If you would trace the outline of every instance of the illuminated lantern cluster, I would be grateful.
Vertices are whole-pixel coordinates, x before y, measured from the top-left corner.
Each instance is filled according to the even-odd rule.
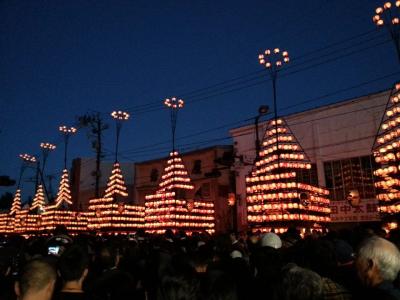
[[[57,147],[53,144],[46,142],[42,142],[41,144],[40,142],[40,146],[42,149],[49,150],[55,150],[56,148]]]
[[[112,117],[117,120],[124,121],[128,120],[130,116],[130,114],[126,112],[122,111],[113,111],[111,114]]]
[[[10,215],[15,215],[16,213],[17,212],[21,210],[21,192],[18,188],[13,199],[12,206],[11,205]]]
[[[124,197],[128,196],[127,189],[121,171],[120,165],[117,161],[113,167],[111,175],[103,198],[97,198],[89,200],[89,210],[91,214],[88,221],[88,229],[92,230],[124,233],[133,232],[144,227],[144,218],[145,214],[143,206],[130,205],[120,201],[116,201],[118,196]]]
[[[101,231],[126,233],[135,231],[141,228],[144,228],[144,217],[145,215],[143,206],[130,205],[122,202],[116,203],[113,198],[97,198],[89,200],[89,210],[91,214],[88,219],[88,229],[92,230]]]
[[[392,3],[388,1],[388,2],[384,3],[383,7],[380,7],[376,8],[375,13],[376,13],[373,17],[373,21],[377,26],[381,26],[390,24],[394,25],[398,25],[400,24],[399,15],[400,1],[395,1],[393,5],[392,4]]]
[[[68,127],[64,125],[60,126],[59,127],[59,131],[63,133],[64,134],[72,134],[76,133],[77,129],[74,127]]]
[[[117,196],[127,197],[128,195],[127,191],[120,166],[120,165],[117,161],[113,166],[112,172],[109,178],[109,180],[107,184],[107,188],[105,192],[105,198],[114,198]]]
[[[79,212],[68,210],[63,210],[51,209],[55,207],[51,207],[49,209],[45,210],[41,216],[40,228],[37,229],[44,231],[51,231],[55,229],[57,225],[62,225],[66,227],[69,232],[73,234],[76,233],[87,231],[88,225],[88,219],[91,214],[88,212]]]
[[[278,48],[276,48],[272,50],[268,49],[263,53],[258,55],[259,61],[259,63],[267,68],[273,68],[274,66],[279,67],[281,67],[283,63],[288,63],[290,59],[289,56],[288,51],[282,51]]]
[[[328,194],[328,190],[306,183],[300,182],[299,172],[311,169],[311,164],[304,151],[283,119],[277,119],[276,124],[274,120],[269,121],[260,152],[252,171],[246,178],[246,183],[248,222],[252,229],[266,231],[273,229],[283,233],[291,224],[308,227],[316,223],[323,223],[330,222],[330,212]]]
[[[379,179],[375,181],[375,186],[377,189],[377,198],[379,201],[379,209],[383,216],[387,216],[399,213],[400,209],[400,150],[399,152],[400,143],[399,139],[400,135],[400,84],[396,84],[392,90],[388,100],[387,106],[374,143],[373,150],[374,157],[379,166],[379,168],[374,171],[374,175]]]
[[[20,154],[19,157],[24,161],[33,163],[36,162],[36,158],[35,157],[25,153],[26,154]]]
[[[42,185],[38,185],[37,190],[34,197],[32,204],[30,208],[31,211],[35,211],[39,213],[40,213],[43,211],[45,204],[45,200],[43,187]]]
[[[68,170],[64,169],[62,174],[58,193],[57,192],[57,197],[55,201],[55,207],[58,208],[64,204],[67,205],[72,205],[71,194],[69,183],[69,179]]]
[[[215,220],[214,219],[214,203],[200,200],[192,200],[185,194],[192,192],[194,188],[187,171],[178,152],[171,152],[159,184],[159,189],[153,194],[146,196],[145,211],[145,215],[146,231],[154,233],[162,233],[167,229],[171,229],[174,231],[178,231],[182,230],[190,234],[195,231],[206,231],[210,233],[214,233]]]
[[[184,106],[184,101],[181,99],[176,98],[178,97],[171,97],[173,98],[169,98],[165,99],[164,103],[167,107],[175,109],[178,108],[183,108]]]

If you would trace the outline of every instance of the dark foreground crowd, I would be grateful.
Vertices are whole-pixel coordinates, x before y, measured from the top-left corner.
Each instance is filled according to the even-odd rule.
[[[272,299],[400,299],[400,282],[398,275],[400,268],[400,232],[394,230],[387,235],[383,230],[359,227],[350,231],[331,232],[327,233],[311,232],[303,237],[293,228],[279,236],[274,233],[234,233],[218,236],[194,233],[190,238],[183,233],[175,234],[168,231],[162,236],[150,236],[140,232],[135,235],[104,237],[87,235],[72,237],[60,230],[50,237],[32,237],[28,239],[18,236],[0,238],[0,299],[46,300],[53,299],[156,299],[175,300]]]

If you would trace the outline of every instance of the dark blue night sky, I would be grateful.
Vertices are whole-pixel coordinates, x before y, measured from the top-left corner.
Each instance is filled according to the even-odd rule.
[[[141,161],[165,156],[170,146],[169,114],[162,104],[163,98],[175,95],[183,97],[187,104],[179,116],[177,133],[179,149],[189,150],[214,144],[230,143],[228,129],[247,123],[242,121],[255,115],[260,104],[271,104],[272,93],[270,83],[260,77],[262,68],[258,64],[257,54],[267,48],[279,47],[288,50],[292,60],[287,69],[282,71],[278,84],[278,99],[282,114],[298,111],[388,88],[395,80],[399,68],[394,48],[386,31],[376,29],[372,21],[375,7],[384,2],[363,0],[265,1],[101,1],[57,1],[5,0],[0,3],[0,175],[18,176],[20,163],[18,153],[38,154],[40,141],[55,142],[59,147],[49,158],[46,174],[60,174],[63,162],[62,140],[58,132],[59,124],[74,125],[75,117],[89,111],[100,111],[108,122],[113,125],[109,113],[115,109],[126,109],[131,113],[132,119],[124,125],[121,135],[121,161]],[[70,139],[69,158],[94,156],[84,130]],[[106,133],[107,158],[112,159],[115,132],[113,126]],[[207,90],[203,88],[238,77],[242,79]],[[33,193],[33,188],[24,184],[24,197]],[[315,101],[306,101],[330,93],[335,94]],[[353,89],[347,89],[367,81],[372,82]],[[0,193],[10,189],[0,188]]]

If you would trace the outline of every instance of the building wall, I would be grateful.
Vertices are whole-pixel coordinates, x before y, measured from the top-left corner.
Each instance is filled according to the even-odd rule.
[[[325,177],[324,162],[371,155],[371,150],[390,92],[384,91],[326,106],[283,117],[310,159],[317,167],[319,185],[326,186]],[[236,183],[236,192],[238,200],[238,221],[239,229],[245,229],[247,222],[245,196],[245,177],[251,169],[255,156],[255,126],[247,126],[239,128],[232,129],[230,133],[234,141],[234,150],[236,158],[234,166]],[[265,130],[266,121],[259,124],[261,138]]]
[[[74,208],[80,210],[87,210],[89,200],[95,197],[95,181],[94,172],[96,169],[96,162],[94,158],[75,158],[72,164],[71,187],[72,195],[74,202]],[[128,192],[128,197],[126,197],[126,202],[134,203],[134,163],[120,163],[122,172]],[[100,178],[99,187],[100,197],[104,194],[111,171],[113,166],[113,162],[105,162],[103,161],[100,166],[101,177]]]
[[[233,211],[228,205],[228,192],[235,192],[234,180],[231,180],[232,174],[230,167],[215,162],[216,159],[223,157],[223,155],[231,156],[232,152],[232,146],[217,146],[182,154],[182,160],[185,165],[195,187],[192,193],[187,196],[190,198],[196,198],[214,202],[215,208],[216,232],[225,232],[233,227]],[[139,204],[144,205],[146,195],[154,193],[158,187],[158,184],[163,173],[167,158],[159,159],[135,164],[135,198]],[[152,170],[157,170],[159,175],[156,181],[151,180]],[[195,170],[196,161],[201,161],[201,166],[200,170]]]

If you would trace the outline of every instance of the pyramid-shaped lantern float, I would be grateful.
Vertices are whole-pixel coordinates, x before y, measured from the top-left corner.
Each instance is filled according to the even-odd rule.
[[[200,200],[191,200],[189,196],[193,194],[194,186],[191,182],[189,175],[178,152],[175,151],[170,153],[168,160],[159,184],[159,189],[153,194],[145,196],[146,215],[145,219],[147,231],[155,233],[162,233],[167,229],[178,231],[182,230],[188,233],[196,231],[206,231],[210,233],[214,233],[215,220],[214,219],[214,205],[212,202]]]
[[[18,214],[21,210],[21,190],[17,189],[15,193],[10,211],[8,215],[4,215],[0,216],[0,219],[3,219],[3,222],[5,218],[7,219],[6,226],[1,226],[1,220],[0,221],[0,232],[12,232],[16,231],[16,227],[18,224],[19,219],[17,216]]]
[[[144,207],[135,205],[127,204],[120,199],[123,197],[127,197],[128,193],[125,184],[119,162],[115,162],[110,176],[108,182],[104,197],[91,199],[89,201],[89,210],[93,213],[89,218],[88,228],[92,230],[99,230],[107,232],[132,232],[144,227]]]
[[[55,202],[55,205],[57,208],[63,206],[72,205],[71,194],[71,192],[69,182],[69,177],[68,170],[64,168],[61,178],[59,188]]]
[[[330,221],[330,212],[328,194],[328,190],[300,181],[300,172],[311,168],[311,164],[304,151],[287,125],[283,118],[269,121],[260,151],[252,171],[246,178],[248,221],[251,228],[255,230],[269,231],[273,229],[279,232],[283,232],[290,226],[300,226],[305,228]]]
[[[374,175],[379,179],[375,182],[375,186],[377,189],[377,198],[379,201],[379,209],[384,217],[400,213],[400,125],[400,83],[397,83],[391,92],[386,107],[373,147],[373,153],[376,161],[379,165],[378,169],[374,171]]]
[[[32,204],[30,208],[31,211],[35,211],[39,213],[41,213],[42,212],[45,205],[45,199],[43,187],[40,183],[37,188]]]
[[[17,189],[13,199],[12,205],[10,211],[10,215],[14,215],[21,210],[21,190],[19,189]]]
[[[71,210],[72,200],[70,187],[69,182],[69,177],[68,170],[64,168],[61,178],[58,192],[54,204],[48,205],[43,213],[42,218],[42,228],[48,230],[54,230],[57,226],[62,225],[66,227],[70,233],[78,233],[86,230],[87,226],[87,218],[85,213],[83,213]]]
[[[115,162],[113,166],[112,172],[110,176],[107,184],[107,188],[105,192],[105,198],[114,198],[118,196],[125,197],[129,196],[128,195],[127,190],[119,162]]]

